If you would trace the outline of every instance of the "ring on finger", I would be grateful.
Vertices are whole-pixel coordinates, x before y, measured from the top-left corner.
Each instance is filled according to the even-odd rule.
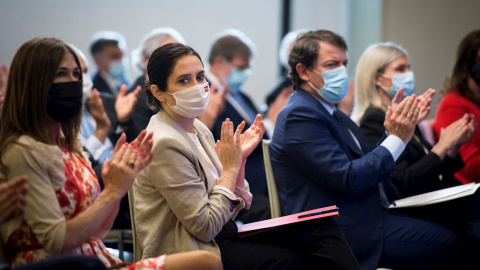
[[[127,161],[126,165],[133,169],[135,165],[136,164],[132,161],[128,162]]]
[[[407,117],[411,117],[411,114],[409,113],[408,112]]]

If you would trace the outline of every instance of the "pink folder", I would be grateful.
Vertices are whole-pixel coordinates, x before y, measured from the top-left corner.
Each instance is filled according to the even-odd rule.
[[[294,223],[299,222],[321,218],[339,215],[339,208],[335,205],[331,206],[311,210],[299,213],[276,218],[246,224],[238,226],[239,238],[243,237],[264,231],[269,229]]]

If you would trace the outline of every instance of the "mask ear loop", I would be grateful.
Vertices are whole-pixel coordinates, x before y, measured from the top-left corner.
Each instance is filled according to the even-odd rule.
[[[310,86],[311,87],[316,91],[317,91],[317,92],[321,90],[322,89],[319,89],[313,85],[310,81],[307,81],[307,82]],[[313,71],[313,72],[318,74],[322,76],[323,79],[323,77],[322,73],[318,71],[311,67],[309,68],[307,69],[309,69]]]
[[[381,88],[381,89],[385,91],[390,90],[388,89],[384,86],[383,86],[381,82],[377,80],[375,83],[376,86]],[[386,77],[388,76],[382,73],[378,73],[378,76],[392,80],[390,79],[392,78]],[[393,81],[392,84],[393,86]]]
[[[165,93],[171,95],[175,100],[176,102],[176,100],[173,94],[167,91],[161,93]],[[171,105],[167,102],[166,97],[164,102],[170,107],[172,107],[172,105]]]

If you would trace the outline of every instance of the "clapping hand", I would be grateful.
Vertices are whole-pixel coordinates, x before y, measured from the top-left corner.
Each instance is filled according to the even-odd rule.
[[[421,109],[419,105],[420,100],[415,95],[407,96],[402,101],[403,93],[403,88],[400,88],[396,95],[392,100],[392,104],[388,107],[385,119],[384,126],[388,134],[395,135],[399,137],[406,144],[408,143],[413,135],[419,114]]]
[[[110,119],[105,111],[102,99],[101,99],[99,91],[97,89],[93,89],[88,101],[89,103],[90,113],[94,119],[96,123],[97,127],[97,129],[104,129],[109,130],[111,125]]]
[[[111,160],[106,159],[102,168],[102,177],[105,184],[105,189],[108,189],[115,193],[121,198],[126,193],[133,183],[136,174],[140,171],[152,161],[153,157],[152,146],[153,148],[153,133],[146,134],[148,133],[144,129],[132,143],[126,143],[126,135],[123,133],[120,137],[113,151]]]
[[[222,124],[221,135],[221,141],[217,141],[215,146],[215,150],[222,164],[223,168],[223,174],[228,174],[232,180],[237,178],[238,173],[241,165],[242,159],[242,151],[240,143],[240,138],[241,130],[238,126],[234,134],[233,129],[233,124],[228,117]]]
[[[28,178],[26,175],[19,176],[7,182],[4,182],[4,175],[0,174],[0,224],[1,224],[18,215],[22,214],[26,203],[26,197],[28,190],[28,186],[27,182]]]
[[[419,102],[419,106],[418,104],[420,111],[416,123],[417,124],[424,120],[429,114],[431,110],[431,107],[430,107],[432,99],[436,92],[436,90],[431,88],[429,88],[425,93],[419,96],[418,95]]]
[[[453,158],[457,155],[459,150],[462,145],[470,141],[474,135],[477,129],[476,118],[472,115],[466,113],[463,117],[452,123],[446,127],[441,129],[439,139],[431,151],[436,154],[442,159],[447,155]]]
[[[122,84],[115,102],[115,109],[119,123],[124,123],[129,121],[140,92],[142,87],[138,86],[132,93],[126,94],[127,90],[127,84]]]
[[[242,155],[245,160],[253,151],[261,141],[265,132],[265,129],[261,115],[257,114],[254,122],[240,137],[240,141],[242,149]],[[241,132],[245,126],[245,121],[241,121],[243,122],[237,127]]]

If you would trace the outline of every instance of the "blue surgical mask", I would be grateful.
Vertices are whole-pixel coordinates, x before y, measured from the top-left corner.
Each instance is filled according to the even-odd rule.
[[[117,79],[122,77],[124,73],[124,67],[122,63],[122,61],[111,61],[109,65],[109,74],[113,77]]]
[[[231,74],[227,79],[226,77],[226,81],[230,89],[231,90],[235,92],[238,91],[251,73],[251,70],[247,68],[248,69],[242,69],[234,68],[231,73]]]
[[[392,85],[391,89],[387,89],[383,86],[380,84],[379,86],[386,91],[386,92],[389,96],[389,97],[393,99],[400,88],[404,88],[404,97],[409,96],[413,94],[415,89],[415,80],[414,75],[412,71],[411,71],[403,73],[397,74],[390,76],[390,77],[384,74],[381,74],[383,77],[391,79],[392,83]]]
[[[314,89],[315,89],[322,98],[329,103],[335,104],[339,102],[347,94],[349,85],[348,76],[345,66],[342,66],[322,72],[316,71],[315,69],[311,69],[316,73],[322,75],[324,81],[324,85],[322,89],[317,89],[313,84],[308,81],[306,82]]]

